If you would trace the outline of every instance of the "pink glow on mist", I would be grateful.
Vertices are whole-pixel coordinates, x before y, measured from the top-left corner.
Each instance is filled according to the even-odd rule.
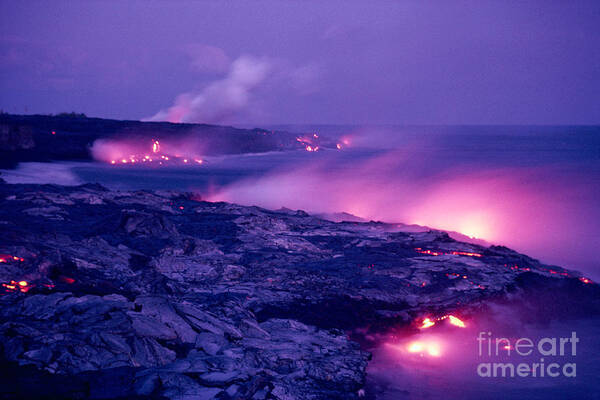
[[[95,160],[115,164],[113,161],[124,160],[125,164],[134,154],[139,161],[146,159],[174,156],[181,158],[186,158],[197,160],[201,159],[204,148],[200,142],[193,138],[182,138],[161,140],[144,138],[129,138],[125,139],[100,139],[95,141],[91,149],[92,155]]]
[[[546,262],[559,263],[568,268],[578,268],[577,261],[589,259],[593,251],[580,240],[581,235],[597,235],[590,224],[590,216],[571,206],[579,201],[587,201],[594,196],[593,189],[587,190],[585,184],[572,185],[567,175],[545,168],[503,168],[475,171],[471,168],[444,170],[422,177],[415,173],[414,158],[410,158],[407,151],[393,151],[385,155],[340,168],[330,162],[316,163],[233,184],[210,193],[207,199],[256,205],[274,209],[285,207],[321,213],[347,212],[366,219],[415,224],[456,232],[493,243],[506,245],[529,254]]]

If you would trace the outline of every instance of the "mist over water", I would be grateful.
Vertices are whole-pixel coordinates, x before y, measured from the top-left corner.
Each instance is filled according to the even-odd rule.
[[[261,176],[255,176],[220,188],[208,197],[212,200],[221,200],[260,205],[271,208],[286,207],[329,213],[343,211],[368,219],[423,225],[453,231],[511,247],[547,262],[582,270],[598,278],[600,266],[594,255],[600,243],[600,208],[596,205],[600,194],[600,133],[597,128],[561,127],[459,127],[361,128],[353,130],[333,129],[341,143],[348,142],[341,152],[318,153]],[[327,134],[326,129],[321,127],[320,134]]]
[[[597,381],[600,344],[594,339],[600,332],[600,324],[597,319],[582,318],[556,319],[550,321],[532,320],[531,314],[523,315],[520,306],[494,303],[487,311],[467,320],[465,329],[448,326],[436,327],[421,331],[389,335],[374,348],[369,348],[374,357],[367,367],[367,398],[382,400],[421,399],[553,399],[598,398],[590,391]],[[541,355],[537,347],[539,341],[546,337],[559,343],[560,338],[570,338],[574,332],[578,340],[574,347],[568,341],[561,356],[558,345],[556,355]],[[510,375],[509,369],[503,377],[501,368],[494,377],[494,363],[526,364],[531,368],[535,362],[539,364],[535,378],[530,371],[529,376]],[[412,354],[406,350],[412,343],[434,344],[440,353],[434,357],[427,354]],[[514,347],[520,338],[530,339],[534,345],[530,355],[524,355],[529,351],[523,347],[518,354]],[[481,363],[491,363],[491,376],[480,376],[477,369]],[[563,374],[564,365],[574,363],[576,376],[570,377]],[[548,376],[547,366],[553,363],[558,364],[551,372],[560,374],[555,377]],[[544,376],[540,375],[539,365],[544,362]],[[503,348],[508,342],[511,349]],[[482,337],[481,347],[477,337]],[[496,351],[496,339],[500,340]],[[551,349],[546,343],[544,349]]]
[[[55,167],[60,179],[52,180],[52,169],[43,167],[44,174],[39,177],[52,182],[97,182],[116,189],[173,189],[198,191],[206,200],[226,201],[275,209],[284,207],[318,213],[347,212],[366,219],[421,225],[458,232],[496,244],[506,245],[548,263],[582,271],[597,281],[600,277],[600,265],[595,253],[600,246],[600,206],[600,128],[594,127],[406,127],[291,126],[288,130],[302,132],[317,132],[321,135],[335,138],[343,149],[308,152],[302,151],[216,157],[204,157],[206,162],[201,166],[150,168],[135,165],[115,166],[98,163],[69,164],[72,176],[65,176],[65,167],[60,164]],[[2,176],[10,182],[18,182],[24,168],[30,177],[35,166],[27,164],[16,171],[4,171]]]

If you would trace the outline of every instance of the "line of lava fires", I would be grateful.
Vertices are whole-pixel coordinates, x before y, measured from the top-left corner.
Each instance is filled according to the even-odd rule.
[[[159,140],[153,140],[152,141],[151,153],[145,154],[130,154],[129,156],[111,160],[110,164],[114,165],[125,164],[143,164],[166,165],[166,164],[173,165],[186,165],[203,164],[205,160],[198,158],[190,158],[179,155],[163,154],[161,151],[161,146]]]
[[[308,135],[296,137],[296,141],[303,145],[305,150],[308,152],[318,152],[321,148],[319,141],[320,141],[319,136],[316,132],[311,135]],[[336,143],[337,150],[341,150],[349,145],[349,140],[344,138],[340,142]]]
[[[20,292],[25,293],[37,285],[31,283],[24,279],[17,279],[4,283],[0,283],[0,285],[4,290],[0,295],[9,293]],[[456,251],[445,252],[440,250],[426,250],[418,247],[414,249],[417,253],[433,256],[451,255],[458,256],[466,256],[479,258],[484,256],[481,254],[472,252]],[[448,319],[452,325],[459,326],[463,323],[457,318],[450,315],[448,315],[433,319],[430,317],[424,319],[420,328],[427,328],[434,325],[436,321],[440,321]],[[585,284],[591,284],[595,282],[585,277],[577,277],[572,275],[567,272],[544,268],[539,269],[552,275],[559,275],[564,277],[575,278]],[[26,262],[24,258],[8,254],[0,254],[0,264],[5,263],[21,263]],[[514,265],[504,264],[504,266],[514,271],[529,272],[530,268]],[[456,273],[446,273],[447,279],[453,279],[457,278],[468,279],[467,275],[463,275]],[[63,283],[72,284],[76,281],[69,277],[61,276],[57,279]],[[45,282],[40,285],[52,290],[55,286],[53,282]],[[474,282],[469,282],[483,291],[485,287]],[[423,287],[427,286],[427,282],[422,282],[420,286]],[[178,209],[183,210],[182,205]]]
[[[0,296],[13,293],[26,293],[36,287],[46,288],[44,290],[55,289],[55,283],[47,279],[33,283],[28,281],[26,277],[14,280],[10,280],[9,282],[0,283]],[[16,263],[19,264],[26,262],[24,258],[8,254],[0,254],[0,264],[12,264]],[[71,284],[75,283],[75,279],[61,275],[56,280],[62,283]]]
[[[417,253],[426,255],[435,256],[453,255],[458,256],[466,256],[478,258],[483,257],[483,254],[473,252],[457,251],[453,251],[445,252],[441,250],[437,250],[423,249],[418,247],[414,249]],[[585,284],[591,284],[594,282],[588,278],[574,276],[565,271],[559,271],[548,268],[539,267],[539,270],[546,272],[552,275],[558,275],[570,278],[576,278]],[[522,267],[515,265],[504,264],[504,266],[514,271],[530,272],[530,268],[526,267]],[[451,279],[455,277],[460,277],[460,274],[448,273],[445,275]],[[480,285],[475,285],[482,289],[486,289]],[[463,275],[462,278],[467,279],[467,275]],[[427,285],[423,281],[422,286]]]

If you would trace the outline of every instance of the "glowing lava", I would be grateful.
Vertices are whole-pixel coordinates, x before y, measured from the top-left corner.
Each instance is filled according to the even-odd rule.
[[[115,159],[110,159],[110,164],[114,165],[121,164],[151,163],[158,161],[154,164],[162,165],[167,162],[172,161],[168,164],[182,163],[180,164],[190,165],[190,161],[189,156],[172,155],[162,154],[160,142],[157,140],[152,140],[151,151],[155,156],[154,158],[147,154],[132,154],[126,155],[121,152]],[[200,159],[193,159],[198,164],[202,164],[204,160]]]
[[[417,341],[410,343],[407,348],[408,351],[412,353],[420,352],[423,351],[424,347],[424,345],[420,342]]]
[[[14,256],[7,254],[0,254],[0,263],[7,263],[10,261],[16,261],[23,262],[24,260],[24,259],[20,257]]]
[[[407,344],[406,350],[410,353],[417,353],[423,356],[426,354],[433,357],[441,357],[441,351],[440,346],[437,342],[429,341],[414,341]]]
[[[459,318],[452,315],[444,315],[437,318],[428,317],[424,319],[419,326],[419,329],[426,329],[435,325],[437,321],[442,321],[447,319],[451,325],[462,328],[466,327],[465,323]]]
[[[415,248],[415,251],[421,254],[432,255],[432,256],[449,255],[467,256],[472,257],[483,257],[483,255],[479,253],[470,252],[458,251],[442,252],[444,251],[423,250],[422,248]]]
[[[429,318],[425,318],[422,323],[420,327],[421,329],[425,329],[435,325],[435,322],[433,321]]]
[[[456,317],[451,315],[448,315],[448,319],[450,323],[451,324],[458,327],[464,328],[466,327],[463,321]]]
[[[1,285],[5,290],[7,292],[20,292],[25,293],[29,291],[33,286],[28,283],[27,281],[23,280],[16,282],[18,281],[11,280],[10,283],[2,283]]]
[[[319,144],[318,146],[319,139],[319,135],[315,134],[311,135],[313,136],[308,136],[296,137],[296,141],[297,141],[303,145],[304,145],[306,151],[311,152],[315,152],[319,150]]]
[[[73,284],[75,283],[75,279],[68,277],[64,276],[60,276],[59,279],[61,281],[68,284]]]

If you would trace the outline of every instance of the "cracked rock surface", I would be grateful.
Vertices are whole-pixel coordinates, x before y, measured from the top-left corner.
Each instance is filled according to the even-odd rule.
[[[356,327],[380,327],[407,322],[426,310],[447,310],[505,292],[525,276],[579,281],[585,278],[561,268],[547,266],[504,247],[486,247],[454,241],[445,232],[401,232],[397,225],[372,222],[330,222],[299,211],[271,211],[255,207],[199,201],[191,194],[172,192],[116,192],[94,185],[67,187],[44,185],[0,185],[0,355],[3,364],[0,394],[7,398],[20,398],[25,393],[37,397],[108,398],[231,399],[356,399],[364,385],[368,354],[347,333]]]

